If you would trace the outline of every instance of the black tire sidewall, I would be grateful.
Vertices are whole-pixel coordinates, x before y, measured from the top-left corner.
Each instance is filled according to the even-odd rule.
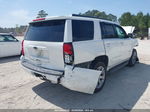
[[[136,60],[134,64],[133,61],[133,56],[135,52],[136,54],[136,56],[138,59],[137,55],[137,51],[135,49],[132,51],[132,55],[129,61],[129,65],[128,63],[129,66],[134,66],[136,62]]]

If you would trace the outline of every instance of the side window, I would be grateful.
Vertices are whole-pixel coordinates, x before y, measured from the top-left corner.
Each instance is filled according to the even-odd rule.
[[[17,42],[18,40],[12,36],[10,35],[0,35],[0,42]]]
[[[0,42],[4,42],[8,40],[4,37],[5,36],[0,35]]]
[[[72,20],[72,29],[73,41],[79,41],[92,40],[94,37],[94,25],[93,21],[84,21],[76,20]]]
[[[124,30],[120,27],[119,26],[115,26],[115,29],[117,33],[118,38],[126,38],[126,34]]]
[[[102,35],[103,39],[110,38],[116,38],[117,37],[113,26],[112,24],[105,23],[101,23],[101,26],[100,24],[102,31]]]
[[[6,35],[5,38],[7,38],[7,41],[15,42],[19,41],[17,39],[10,35]]]

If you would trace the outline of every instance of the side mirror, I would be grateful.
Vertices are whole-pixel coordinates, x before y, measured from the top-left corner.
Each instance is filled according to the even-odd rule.
[[[128,33],[128,37],[134,38],[134,34],[132,33]]]

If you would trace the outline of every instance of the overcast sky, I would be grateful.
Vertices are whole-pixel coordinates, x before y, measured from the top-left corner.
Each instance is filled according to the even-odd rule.
[[[17,25],[15,24],[21,25],[25,25],[32,20],[35,19],[38,12],[38,11],[42,9],[46,11],[49,15],[49,16],[53,16],[70,15],[73,13],[77,13],[82,12],[82,13],[88,10],[96,9],[101,11],[105,11],[107,14],[110,13],[111,13],[119,17],[120,17],[122,13],[129,11],[133,13],[137,13],[137,12],[141,11],[145,13],[150,13],[150,0],[0,0],[0,12],[1,16],[0,23],[0,27],[14,27]]]

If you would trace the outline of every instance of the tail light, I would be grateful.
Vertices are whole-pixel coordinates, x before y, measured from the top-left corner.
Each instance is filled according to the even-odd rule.
[[[22,42],[22,51],[21,52],[24,57],[25,52],[24,54],[24,39]]]
[[[64,59],[65,64],[69,64],[69,65],[73,64],[74,60],[74,53],[72,43],[64,43],[63,47]]]
[[[44,18],[39,18],[37,19],[32,20],[34,21],[41,21],[46,19]]]

